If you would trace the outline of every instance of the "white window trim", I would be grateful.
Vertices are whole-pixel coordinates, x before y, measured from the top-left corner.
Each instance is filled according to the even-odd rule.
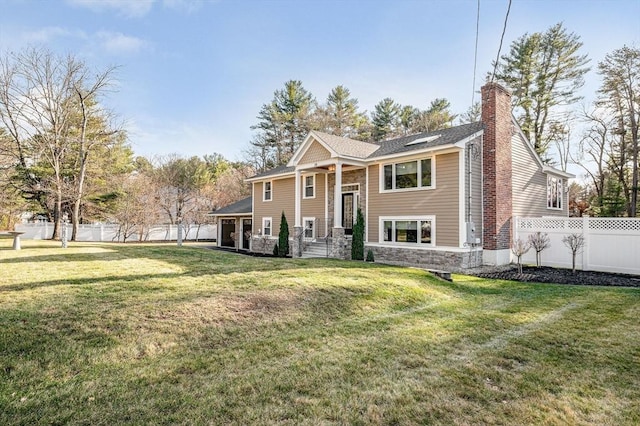
[[[303,195],[303,199],[315,199],[316,197],[316,173],[312,174],[302,175],[302,179],[303,183],[302,188]],[[306,191],[307,187],[306,183],[306,179],[307,177],[311,177],[313,181],[312,186],[313,191],[313,195],[311,196],[307,196]]]
[[[262,220],[262,226],[261,231],[262,229],[262,235],[266,237],[267,236],[272,236],[273,234],[273,222],[272,217],[263,217]],[[270,222],[269,234],[268,235],[265,231],[265,222],[268,221]]]
[[[262,186],[263,202],[271,202],[273,199],[273,181],[264,181]],[[270,198],[268,199],[266,199],[266,184],[269,183],[270,187],[269,194],[270,192]]]
[[[436,246],[436,220],[435,215],[426,215],[422,216],[379,216],[379,236],[378,243],[383,245],[392,246],[424,248]],[[384,222],[386,221],[431,221],[431,243],[423,243],[418,240],[418,242],[406,242],[384,241]],[[391,234],[395,236],[395,233]]]
[[[415,191],[431,190],[436,188],[436,163],[435,156],[424,156],[424,157],[404,159],[391,162],[381,163],[379,166],[379,189],[380,193],[389,193]],[[418,182],[419,186],[410,188],[402,188],[398,189],[394,188],[390,189],[385,189],[384,174],[384,167],[390,165],[392,166],[392,186],[395,186],[396,176],[396,164],[411,162],[417,162],[417,166]],[[421,160],[431,159],[431,186],[421,186],[422,180],[422,170]]]
[[[303,217],[303,222],[302,220],[303,226],[303,238],[308,238],[305,234],[306,226],[306,222],[311,221],[309,222],[313,222],[312,234],[311,239],[316,239],[316,218],[314,217]]]
[[[564,179],[559,177],[548,175],[547,180],[546,190],[547,200],[546,206],[548,210],[561,211],[563,210],[564,202]],[[550,179],[554,179],[558,181],[558,198],[560,207],[556,207],[550,206],[551,200],[549,199],[550,185]]]

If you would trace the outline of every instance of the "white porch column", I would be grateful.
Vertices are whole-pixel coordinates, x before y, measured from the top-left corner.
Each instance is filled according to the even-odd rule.
[[[297,227],[303,226],[301,224],[301,171],[296,169],[295,174],[295,195],[294,200],[295,198],[294,205],[295,205],[294,212],[294,226]]]
[[[334,200],[334,221],[333,228],[342,228],[342,194],[341,190],[342,182],[342,164],[339,160],[336,164],[335,177]]]

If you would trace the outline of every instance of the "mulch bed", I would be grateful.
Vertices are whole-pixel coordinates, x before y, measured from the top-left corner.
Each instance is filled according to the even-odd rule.
[[[510,270],[472,274],[482,278],[508,280],[526,282],[551,283],[579,285],[613,286],[632,287],[640,287],[640,276],[591,271],[584,271],[578,270],[574,273],[569,269],[546,267],[542,267],[538,268],[530,266],[523,266],[523,273],[518,273],[517,266]]]

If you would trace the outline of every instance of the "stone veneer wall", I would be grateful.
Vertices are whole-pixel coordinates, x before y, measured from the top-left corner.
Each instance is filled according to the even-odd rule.
[[[362,210],[363,216],[366,216],[365,208],[366,204],[366,169],[359,169],[355,170],[351,170],[343,172],[342,177],[342,185],[359,184],[359,202],[358,207]],[[335,174],[333,173],[328,175],[328,184],[327,188],[328,192],[328,210],[329,218],[333,221],[334,203]]]
[[[427,249],[418,249],[398,247],[384,247],[365,244],[365,256],[369,250],[373,251],[375,262],[407,266],[412,266],[424,268],[445,269],[464,269],[482,266],[482,249],[477,249],[461,251],[451,251]]]
[[[251,251],[256,253],[269,255],[273,255],[273,250],[275,246],[278,242],[278,237],[273,237],[266,239],[262,237],[253,236],[251,244]]]

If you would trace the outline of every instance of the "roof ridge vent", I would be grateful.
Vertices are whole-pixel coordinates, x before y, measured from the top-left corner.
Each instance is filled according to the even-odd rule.
[[[437,135],[433,135],[420,138],[416,139],[405,144],[405,146],[408,146],[422,143],[431,142],[441,137],[441,134],[435,134]]]

